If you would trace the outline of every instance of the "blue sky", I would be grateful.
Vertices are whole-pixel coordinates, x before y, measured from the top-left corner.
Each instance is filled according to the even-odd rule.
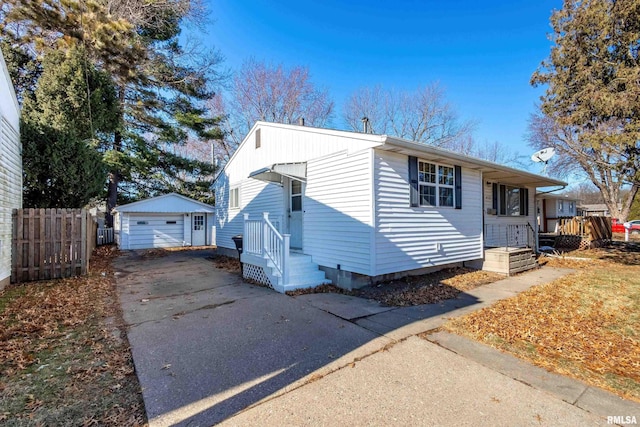
[[[328,89],[337,107],[332,127],[345,128],[341,118],[342,105],[347,96],[358,87],[380,84],[385,88],[410,89],[436,81],[445,88],[448,100],[454,105],[462,118],[479,122],[474,135],[477,141],[499,142],[522,154],[531,154],[525,138],[528,117],[544,88],[531,88],[529,81],[532,74],[549,53],[550,45],[546,35],[550,32],[549,20],[552,10],[561,8],[562,0],[549,0],[518,2],[496,1],[489,2],[467,1],[334,1],[207,0],[212,18],[204,37],[208,45],[217,47],[225,58],[225,66],[235,70],[249,56],[276,64],[308,66],[315,84]]]

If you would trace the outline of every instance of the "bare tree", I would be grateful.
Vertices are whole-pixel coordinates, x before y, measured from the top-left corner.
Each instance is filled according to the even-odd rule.
[[[474,122],[460,120],[455,110],[446,99],[444,90],[438,83],[434,83],[411,92],[403,91],[385,90],[378,86],[372,88],[364,87],[357,90],[346,100],[343,116],[349,127],[355,131],[363,130],[361,121],[364,116],[369,119],[369,130],[374,133],[385,134],[446,148],[453,148],[461,143],[470,136],[474,126]]]
[[[539,112],[532,115],[529,124],[529,131],[528,138],[531,146],[539,149],[547,147],[553,147],[559,155],[555,157],[549,168],[550,172],[558,176],[568,176],[573,173],[579,175],[586,176],[601,193],[603,200],[612,216],[626,222],[634,198],[640,187],[638,167],[635,163],[636,155],[635,150],[630,150],[615,144],[604,143],[598,144],[589,144],[584,141],[591,135],[583,129],[579,129],[571,125],[562,125],[550,115]],[[608,131],[613,134],[613,130]]]
[[[243,121],[244,129],[236,129],[236,132],[244,133],[258,120],[290,124],[296,123],[302,118],[311,126],[322,127],[328,123],[333,113],[334,103],[329,98],[328,91],[317,88],[312,81],[307,67],[297,66],[286,70],[282,64],[272,65],[252,59],[246,60],[235,76],[229,104],[230,113],[237,122]]]
[[[599,204],[604,203],[602,196],[598,188],[594,186],[591,182],[586,181],[582,182],[570,190],[566,192],[566,194],[577,199],[580,203],[585,204]]]
[[[319,88],[312,82],[308,67],[298,66],[288,69],[281,64],[275,65],[263,63],[252,58],[244,62],[235,74],[232,83],[224,96],[216,96],[209,100],[208,108],[213,117],[225,117],[220,126],[224,134],[222,138],[214,141],[214,156],[218,164],[224,164],[230,158],[255,122],[260,120],[288,124],[296,124],[303,118],[306,125],[324,128],[329,122],[334,112],[334,103],[330,98],[327,90]]]

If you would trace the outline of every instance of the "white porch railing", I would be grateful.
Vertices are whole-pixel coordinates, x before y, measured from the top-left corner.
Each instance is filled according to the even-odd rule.
[[[270,260],[282,279],[282,284],[285,285],[289,283],[289,254],[290,234],[280,234],[276,228],[269,220],[269,213],[265,212],[260,220],[249,219],[249,214],[244,214],[243,252],[256,256]]]
[[[524,224],[485,224],[484,241],[486,247],[524,248],[530,247],[536,250],[536,237],[534,229],[528,222]]]

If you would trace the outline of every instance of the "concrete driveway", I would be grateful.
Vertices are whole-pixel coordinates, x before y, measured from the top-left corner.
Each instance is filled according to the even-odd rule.
[[[283,388],[292,387],[305,376],[320,369],[330,369],[331,364],[354,350],[372,352],[391,340],[300,301],[265,288],[243,283],[238,276],[216,268],[208,258],[213,251],[172,252],[165,257],[144,259],[136,252],[127,253],[116,261],[117,280],[124,319],[129,326],[128,336],[149,419],[152,425],[212,425]]]
[[[559,390],[566,389],[566,382],[555,383],[521,363],[529,378],[487,367],[444,347],[442,339],[428,341],[414,335],[441,325],[448,316],[469,311],[566,273],[544,269],[502,284],[497,283],[442,304],[396,309],[382,307],[365,300],[334,294],[308,295],[294,298],[242,282],[238,276],[216,268],[208,258],[214,251],[175,252],[159,258],[144,258],[132,251],[116,260],[118,289],[129,339],[150,425],[209,426],[223,421],[230,425],[329,425],[337,423],[355,425],[473,425],[483,421],[496,425],[544,425],[556,419],[555,425],[585,425],[604,424],[603,415],[619,415],[608,405],[602,414],[591,414],[562,393],[527,386],[537,377]],[[637,406],[621,406],[624,415]],[[587,394],[579,383],[578,395]]]

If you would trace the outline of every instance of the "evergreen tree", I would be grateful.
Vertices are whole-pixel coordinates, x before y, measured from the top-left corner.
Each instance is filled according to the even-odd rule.
[[[35,52],[48,48],[68,49],[82,45],[96,67],[107,72],[115,86],[121,114],[120,127],[115,130],[104,149],[104,161],[109,167],[107,205],[109,211],[118,201],[118,193],[123,189],[127,197],[122,201],[174,191],[202,200],[210,201],[212,196],[210,186],[215,168],[206,161],[184,158],[175,147],[183,146],[189,138],[209,139],[221,137],[217,117],[207,117],[202,102],[212,96],[210,81],[218,77],[216,68],[220,60],[219,55],[201,50],[199,55],[183,49],[179,43],[180,25],[192,13],[197,2],[182,0],[168,2],[141,0],[40,1],[30,0],[8,0],[2,12],[0,30],[27,45]]]
[[[101,146],[108,145],[108,140],[119,126],[120,112],[114,89],[108,76],[98,71],[88,62],[82,49],[74,48],[67,52],[51,51],[46,54],[42,63],[43,70],[34,92],[26,97],[23,102],[21,136],[23,148],[24,194],[24,205],[28,207],[83,207],[93,198],[103,194],[106,180],[106,170],[100,151]]]
[[[72,133],[57,130],[45,124],[23,120],[21,124],[21,138],[23,146],[23,206],[35,208],[82,208],[93,198],[103,192],[104,188],[106,168],[99,153],[85,141],[78,138]]]
[[[631,204],[640,185],[640,33],[640,0],[565,0],[562,10],[554,12],[551,18],[553,47],[550,56],[533,76],[532,85],[547,84],[546,94],[541,98],[541,112],[531,117],[530,140],[535,147],[554,146],[561,156],[556,169],[564,173],[578,170],[586,175],[601,192],[612,216],[626,220]],[[622,210],[617,206],[627,185],[631,190],[623,197]]]
[[[22,104],[24,98],[33,92],[37,81],[42,71],[41,63],[24,50],[10,37],[6,35],[0,35],[0,50],[2,51],[19,103]]]

